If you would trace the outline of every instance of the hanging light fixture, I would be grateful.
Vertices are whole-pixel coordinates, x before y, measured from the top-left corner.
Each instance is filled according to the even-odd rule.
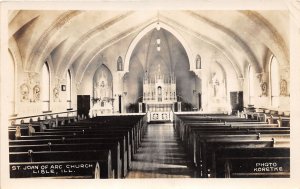
[[[157,12],[157,19],[156,30],[159,31],[160,29],[159,16],[159,12]]]
[[[159,11],[157,14],[157,22],[156,27],[157,33],[157,37],[156,41],[157,45],[157,50],[159,53],[161,49],[160,45],[161,41],[160,37],[159,33],[160,34],[159,30],[160,30],[159,15]]]
[[[161,42],[160,38],[159,38],[156,40],[158,45],[160,45],[160,41]]]
[[[161,41],[159,37],[159,35],[156,41],[157,45],[155,46],[158,48],[156,48],[158,52],[162,49],[161,48],[160,45]]]

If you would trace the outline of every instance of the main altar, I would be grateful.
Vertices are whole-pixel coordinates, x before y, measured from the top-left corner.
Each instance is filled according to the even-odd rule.
[[[144,76],[143,83],[143,102],[145,105],[148,118],[148,121],[169,121],[173,120],[173,113],[175,105],[177,101],[176,92],[176,79],[174,73],[168,74],[162,74],[160,68],[159,64],[157,70],[154,74],[150,75],[146,72]]]

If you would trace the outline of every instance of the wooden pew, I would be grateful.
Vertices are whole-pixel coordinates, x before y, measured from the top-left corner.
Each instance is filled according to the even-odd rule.
[[[195,166],[200,165],[201,157],[202,152],[201,151],[201,146],[204,140],[205,141],[212,141],[227,140],[232,141],[251,140],[262,141],[267,140],[272,141],[278,145],[283,141],[285,141],[281,144],[286,144],[286,141],[289,141],[291,135],[287,134],[238,134],[230,133],[226,134],[222,133],[212,133],[206,132],[208,133],[201,133],[194,137],[192,142],[188,148],[187,152],[188,154],[191,158]]]
[[[270,139],[274,138],[275,140],[282,139],[289,139],[290,134],[289,136],[290,131],[286,129],[282,128],[263,128],[241,129],[235,128],[217,127],[201,127],[197,128],[194,128],[189,136],[185,139],[184,143],[188,153],[191,157],[195,157],[196,150],[198,145],[197,142],[204,139],[210,138],[210,139],[226,137],[230,139],[243,139],[243,137],[246,139],[256,140],[263,139]]]
[[[104,139],[114,139],[117,141],[122,141],[124,137],[125,139],[125,143],[121,143],[122,155],[123,155],[125,159],[123,160],[126,161],[126,164],[128,171],[131,167],[131,163],[132,159],[131,153],[133,150],[131,145],[131,141],[130,134],[128,131],[123,131],[109,132],[111,131],[105,132],[102,131],[98,132],[97,130],[93,130],[90,132],[85,132],[83,133],[79,131],[78,132],[70,131],[69,132],[65,131],[61,132],[59,131],[55,132],[37,133],[36,133],[32,136],[23,136],[18,139],[21,140],[29,140],[50,139],[61,139],[62,137],[70,139],[82,138],[83,139],[95,138]],[[125,153],[124,155],[122,154]]]
[[[131,120],[127,122],[123,120],[115,119],[114,121],[104,122],[95,122],[91,121],[79,122],[75,124],[67,125],[69,126],[73,126],[77,128],[82,127],[99,128],[103,128],[103,127],[107,128],[124,127],[129,127],[134,129],[134,135],[137,136],[136,146],[139,146],[141,140],[141,136],[144,134],[145,130],[146,130],[144,126],[145,124],[139,123],[142,121],[136,122]],[[63,128],[62,126],[61,128]]]
[[[76,116],[66,117],[60,117],[57,115],[55,119],[55,122],[56,126],[66,125],[72,123],[76,123],[78,121]]]
[[[69,135],[74,135],[74,137],[79,137],[83,135],[91,134],[99,134],[103,133],[103,135],[109,135],[113,137],[114,134],[118,134],[122,133],[126,136],[126,140],[130,143],[127,145],[132,147],[128,149],[128,156],[130,160],[128,165],[130,168],[131,164],[131,158],[133,157],[134,151],[137,151],[135,144],[138,143],[135,141],[139,139],[135,136],[132,127],[128,126],[120,127],[108,127],[110,128],[105,127],[101,127],[81,126],[61,126],[56,128],[51,129],[47,129],[46,128],[44,132],[37,132],[33,133],[33,136],[40,135],[58,135],[56,136],[44,136],[46,137],[40,136],[39,138],[57,138],[60,134],[61,138],[63,135],[67,135],[69,138],[70,136]],[[30,139],[30,137],[23,136],[21,139]],[[129,134],[129,139],[127,136],[127,132],[131,132]],[[38,137],[34,138],[38,139]]]
[[[216,134],[289,134],[291,130],[284,128],[280,128],[274,127],[276,128],[270,127],[272,128],[266,127],[232,127],[216,126],[210,127],[202,126],[198,127],[196,126],[194,127],[190,127],[190,128],[186,133],[184,137],[180,137],[183,139],[183,142],[188,149],[190,145],[194,143],[195,139],[195,135],[202,133],[206,133],[211,134],[215,133]]]
[[[216,118],[206,116],[202,117],[196,116],[175,116],[174,126],[175,130],[184,144],[194,164],[199,167],[201,173],[201,177],[216,176],[214,164],[212,162],[212,158],[216,149],[230,148],[246,148],[253,147],[258,148],[273,147],[285,147],[289,148],[289,142],[290,132],[289,128],[280,128],[278,124],[268,124],[265,122],[259,122],[259,120],[249,120],[241,118],[236,119],[233,117],[220,116]]]
[[[122,162],[120,148],[120,144],[119,142],[117,143],[82,143],[60,144],[55,144],[47,143],[49,144],[31,145],[14,145],[9,147],[9,152],[26,152],[31,151],[35,152],[42,151],[78,151],[93,150],[106,149],[111,150],[111,154],[112,168],[114,171],[114,177],[117,178],[122,178]]]
[[[69,126],[63,126],[55,128],[55,129],[68,130],[66,129],[77,130],[83,130],[90,129],[95,130],[93,129],[102,130],[118,130],[126,128],[128,129],[132,129],[131,133],[130,131],[131,144],[133,148],[132,155],[131,155],[133,158],[133,154],[137,152],[137,150],[141,143],[142,137],[144,134],[147,128],[136,125],[125,125],[121,124],[105,125],[107,124],[101,125],[93,123],[85,123],[87,124],[78,123],[77,125]],[[51,131],[49,130],[45,129],[47,130],[45,131]]]
[[[223,148],[216,151],[213,160],[216,170],[214,170],[216,177],[223,177],[227,178],[238,177],[238,178],[249,177],[253,178],[257,177],[261,177],[265,178],[270,177],[280,177],[286,178],[290,177],[290,148]]]
[[[256,123],[242,122],[231,121],[231,122],[226,121],[220,122],[211,122],[207,123],[206,121],[202,122],[195,121],[197,122],[191,121],[179,121],[179,124],[177,124],[174,126],[176,131],[181,139],[186,138],[186,135],[188,135],[189,129],[190,127],[195,126],[193,127],[208,126],[218,126],[242,127],[256,127],[256,125],[260,126],[261,127],[265,126],[266,127],[278,127],[278,125],[276,124],[267,124],[258,122]]]
[[[12,170],[14,169],[13,164],[14,163],[28,162],[29,164],[30,166],[30,162],[40,162],[38,163],[45,162],[56,162],[69,161],[81,163],[81,161],[90,161],[99,163],[100,169],[100,176],[103,178],[113,178],[113,174],[111,162],[111,151],[109,150],[94,150],[90,151],[66,151],[34,152],[12,152],[9,154],[9,158],[11,163],[11,169],[12,167],[11,174],[15,173]],[[17,176],[18,175],[18,171],[16,171],[15,175]],[[81,173],[78,174],[81,175]],[[72,170],[75,171],[77,170]]]
[[[132,128],[115,128],[111,129],[99,128],[88,128],[84,129],[80,128],[76,128],[72,129],[73,128],[70,128],[66,129],[48,129],[43,132],[39,132],[33,133],[32,137],[33,136],[39,136],[39,138],[57,138],[57,136],[63,136],[70,137],[71,135],[74,137],[79,137],[83,136],[83,137],[87,136],[87,135],[91,137],[104,135],[105,136],[109,136],[113,137],[117,135],[121,135],[126,136],[126,140],[128,144],[128,156],[131,160],[132,159],[135,149],[135,145],[137,138],[134,134],[134,132]],[[23,137],[22,139],[29,138],[27,137]],[[54,135],[56,136],[51,136]]]
[[[104,146],[99,147],[99,142],[108,141],[120,141],[122,146],[123,164],[122,173],[125,177],[129,168],[130,168],[131,158],[139,145],[143,134],[144,134],[146,126],[143,116],[127,116],[125,123],[122,115],[117,120],[114,115],[108,118],[103,118],[100,123],[98,119],[90,119],[77,122],[70,122],[69,120],[67,125],[59,126],[64,118],[57,118],[55,126],[52,124],[53,122],[52,118],[47,120],[49,123],[47,127],[43,129],[32,134],[32,136],[20,136],[18,141],[10,140],[11,150],[19,151],[23,151],[27,149],[33,148],[41,152],[40,150],[51,149],[52,151],[57,150],[59,151],[67,149],[76,150],[76,145],[84,148],[85,143],[97,143],[98,147],[97,150],[103,150]],[[94,149],[90,146],[86,146],[85,150]],[[30,122],[34,124],[41,122],[45,123],[45,121]],[[12,145],[19,145],[17,146],[11,146]],[[122,137],[123,141],[120,140]],[[13,133],[12,129],[11,133]],[[18,152],[11,152],[16,153]]]
[[[128,156],[128,148],[131,148],[127,146],[125,135],[124,137],[113,137],[115,138],[108,136],[104,137],[103,135],[100,139],[100,137],[92,138],[88,136],[85,138],[72,137],[72,136],[68,137],[64,136],[63,137],[53,135],[54,138],[48,139],[43,138],[41,139],[31,139],[35,137],[36,136],[29,136],[24,140],[10,140],[9,142],[9,146],[16,145],[35,145],[48,144],[50,143],[51,145],[58,144],[70,144],[77,143],[75,144],[82,143],[114,143],[119,142],[120,144],[122,164],[122,177],[126,176],[129,169],[130,160]]]
[[[209,170],[216,170],[215,166],[216,165],[212,163],[212,159],[214,159],[215,151],[219,149],[236,148],[255,148],[278,147],[289,147],[290,145],[290,141],[288,140],[282,140],[276,141],[272,139],[270,140],[254,140],[248,139],[250,140],[244,139],[240,140],[234,139],[221,138],[217,139],[212,139],[202,140],[198,145],[198,153],[199,155],[196,161],[198,165],[200,165],[202,175],[205,177],[208,177]],[[211,174],[212,177],[215,177],[215,173],[212,171]]]
[[[21,136],[26,136],[30,135],[34,132],[38,132],[42,130],[41,125],[33,124],[16,124],[12,126],[10,126],[8,127],[9,137],[9,139],[16,139],[16,130],[19,129],[20,129],[20,132]],[[28,128],[31,127],[31,130]],[[32,130],[33,128],[33,132]]]

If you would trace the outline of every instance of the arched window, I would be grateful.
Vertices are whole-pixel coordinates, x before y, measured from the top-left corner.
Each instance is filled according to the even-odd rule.
[[[274,107],[278,107],[279,105],[279,101],[280,87],[279,78],[280,80],[279,69],[279,64],[275,56],[273,56],[271,57],[270,66],[270,75],[271,93],[271,105]]]
[[[201,69],[201,59],[200,55],[197,55],[196,60],[196,69]]]
[[[42,76],[41,85],[42,89],[41,94],[43,106],[42,109],[44,111],[50,111],[50,74],[49,67],[47,62],[45,62],[42,68]]]
[[[10,86],[10,90],[8,90],[9,104],[10,102],[9,108],[9,112],[8,110],[9,115],[13,115],[15,112],[15,66],[13,58],[11,53],[9,51],[8,65],[8,69],[7,71],[9,79],[7,80],[11,82],[9,86]]]
[[[117,71],[123,71],[123,63],[122,58],[123,57],[119,56],[117,62]]]
[[[254,75],[255,77],[254,72],[254,70],[252,66],[249,66],[249,101],[250,105],[252,102],[252,98],[253,98],[255,94],[254,83]]]
[[[72,107],[71,99],[72,97],[72,82],[71,73],[69,69],[67,72],[67,84],[66,88],[67,98],[68,109],[71,109]]]

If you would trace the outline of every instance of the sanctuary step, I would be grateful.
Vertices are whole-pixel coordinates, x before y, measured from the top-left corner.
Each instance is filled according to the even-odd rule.
[[[196,176],[194,170],[188,166],[189,162],[186,154],[183,147],[179,144],[179,139],[174,132],[173,125],[165,123],[163,124],[149,124],[145,135],[142,140],[141,145],[134,157],[131,170],[126,178],[192,178]]]

